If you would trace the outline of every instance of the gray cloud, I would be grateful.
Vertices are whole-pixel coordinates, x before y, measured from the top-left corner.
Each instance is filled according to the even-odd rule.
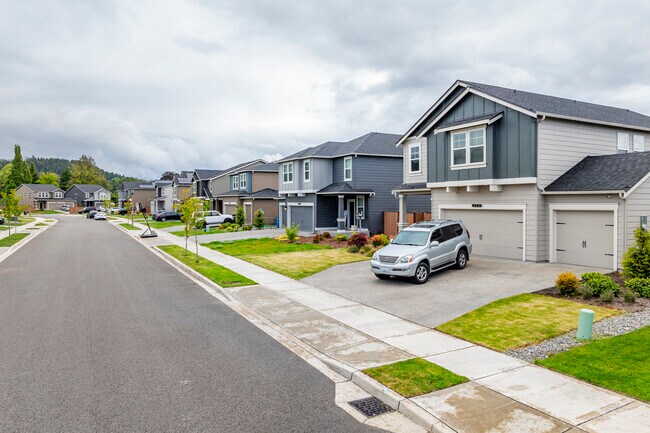
[[[274,158],[328,140],[346,140],[370,131],[403,132],[458,78],[484,82],[623,107],[650,114],[650,32],[647,22],[650,6],[642,2],[532,2],[418,1],[300,2],[290,1],[189,1],[25,2],[4,0],[0,20],[0,157],[10,157],[13,143],[23,144],[25,154],[77,157],[82,153],[91,153],[104,169],[153,178],[163,171],[203,167],[219,167],[258,157]]]

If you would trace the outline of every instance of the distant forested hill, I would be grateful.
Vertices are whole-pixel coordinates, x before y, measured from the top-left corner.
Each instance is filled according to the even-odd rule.
[[[28,165],[33,161],[38,172],[53,172],[60,176],[61,174],[73,161],[60,158],[55,158],[35,157],[34,156],[26,158]],[[108,172],[100,168],[106,179],[110,181],[115,178],[124,178],[128,176],[112,172]],[[10,160],[0,159],[0,168],[12,161]]]

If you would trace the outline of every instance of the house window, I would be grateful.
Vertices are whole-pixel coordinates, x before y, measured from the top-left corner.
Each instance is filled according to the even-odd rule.
[[[63,198],[63,193],[61,192],[55,192],[54,195],[55,198]]]
[[[629,134],[625,133],[617,133],[617,148],[618,150],[623,152],[627,152],[630,150],[629,147]]]
[[[89,198],[90,197],[90,193],[85,193],[85,198]]]
[[[463,167],[484,166],[486,149],[485,128],[475,129],[451,134],[451,149],[452,147],[451,164],[452,167]]]
[[[310,162],[311,161],[307,160],[303,162],[303,171],[304,181],[306,182],[310,182],[311,179],[310,174]]]
[[[247,177],[245,173],[244,174],[240,174],[240,189],[246,189],[247,187]]]
[[[239,176],[235,175],[233,178],[233,182],[232,189],[234,190],[238,190],[239,188]]]
[[[420,166],[420,158],[421,144],[415,144],[410,147],[409,160],[410,161],[409,170],[410,173],[418,173],[421,171]]]
[[[357,196],[356,199],[356,216],[360,217],[362,219],[366,218],[365,217],[365,201],[363,196]]]
[[[345,157],[344,160],[344,180],[347,181],[351,181],[352,179],[352,157]]]
[[[283,183],[292,183],[293,181],[293,164],[292,162],[290,163],[285,163],[283,166]]]
[[[644,151],[644,141],[645,137],[642,135],[634,135],[633,138],[633,150],[636,152],[640,152]]]

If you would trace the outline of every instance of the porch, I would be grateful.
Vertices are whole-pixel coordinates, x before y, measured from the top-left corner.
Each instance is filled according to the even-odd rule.
[[[317,193],[318,225],[316,229],[318,231],[337,230],[337,233],[353,232],[368,232],[368,222],[366,219],[368,202],[368,198],[375,193],[371,190],[357,190],[347,183],[343,182],[331,184]]]

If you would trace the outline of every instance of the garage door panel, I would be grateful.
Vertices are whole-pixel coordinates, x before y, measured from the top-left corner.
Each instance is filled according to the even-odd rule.
[[[296,224],[300,226],[300,231],[312,232],[314,231],[313,222],[313,207],[299,206],[291,206],[290,213],[290,219],[289,224]]]
[[[443,210],[445,218],[460,219],[469,230],[474,254],[522,260],[524,240],[523,233],[523,212],[515,210],[486,210],[482,209],[470,210],[448,210]]]
[[[614,235],[613,212],[605,211],[556,211],[556,262],[597,267],[612,268],[614,256]]]

